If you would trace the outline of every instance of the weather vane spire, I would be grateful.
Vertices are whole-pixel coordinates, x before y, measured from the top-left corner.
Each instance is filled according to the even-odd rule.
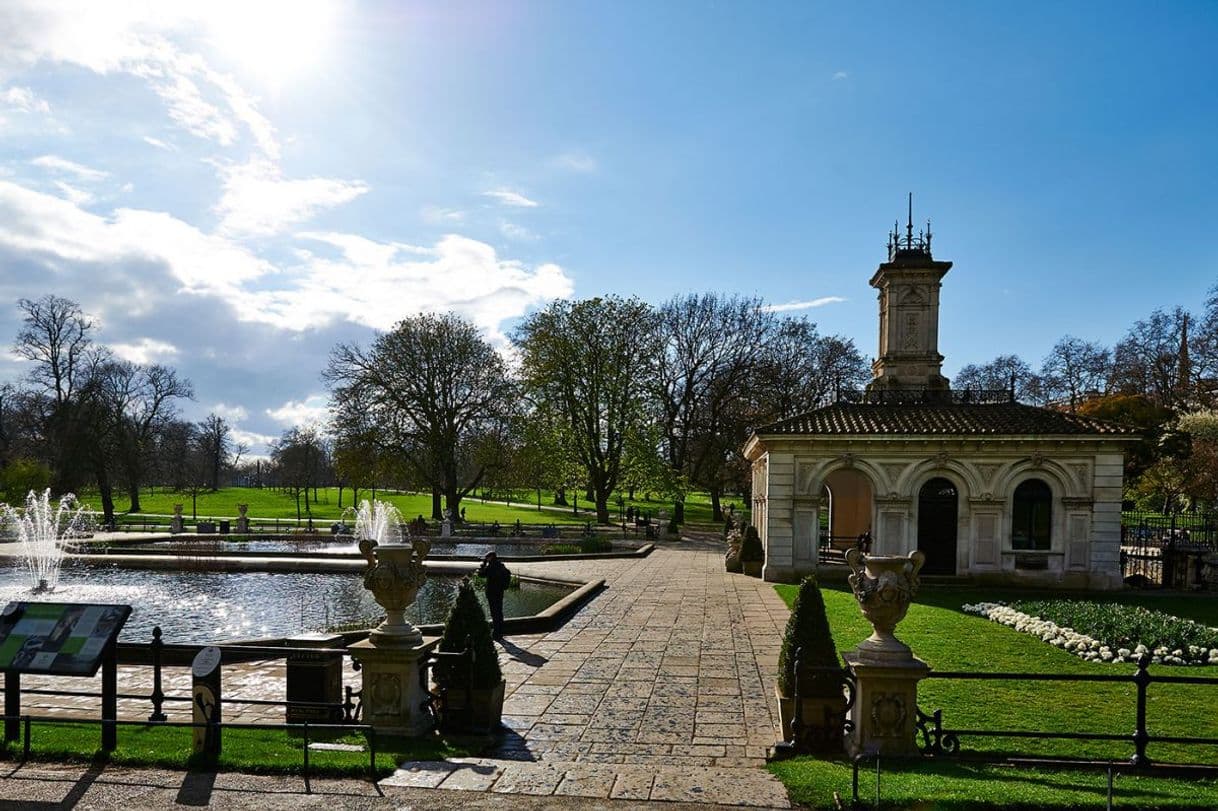
[[[930,257],[931,234],[929,218],[925,231],[919,231],[918,235],[914,236],[912,216],[912,192],[908,192],[907,200],[908,210],[907,216],[906,233],[902,236],[899,231],[899,221],[894,224],[893,231],[889,234],[888,251],[889,261],[895,260],[899,255],[917,253]]]

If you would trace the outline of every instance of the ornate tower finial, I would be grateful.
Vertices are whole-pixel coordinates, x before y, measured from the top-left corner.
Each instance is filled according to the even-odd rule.
[[[911,244],[913,240],[912,231],[912,192],[908,192],[908,209],[907,232],[907,242]]]
[[[893,231],[889,236],[888,255],[889,261],[895,261],[899,255],[904,255],[908,258],[929,259],[931,238],[930,223],[928,218],[925,232],[920,231],[916,237],[913,232],[912,211],[912,192],[908,192],[907,202],[908,208],[907,216],[906,233],[901,236],[900,231],[899,220],[895,221]],[[916,254],[916,257],[910,257],[909,254]]]

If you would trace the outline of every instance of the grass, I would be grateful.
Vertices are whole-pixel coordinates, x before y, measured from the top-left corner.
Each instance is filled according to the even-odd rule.
[[[462,500],[468,522],[488,524],[497,521],[506,529],[519,520],[525,524],[581,525],[596,518],[591,503],[580,499],[578,514],[569,507],[549,509],[551,494],[543,493],[543,510],[537,510],[534,493],[520,490],[510,505],[497,503],[506,496],[496,495],[485,504],[480,498],[468,497]],[[237,504],[248,504],[251,519],[279,519],[296,520],[297,511],[295,498],[286,492],[265,488],[229,487],[213,492],[200,492],[197,501],[197,514],[201,520],[212,518],[235,519],[238,513]],[[159,489],[140,493],[142,512],[124,514],[126,522],[145,520],[153,523],[167,524],[175,504],[182,504],[188,520],[191,514],[191,499],[189,493]],[[339,520],[352,505],[350,488],[343,491],[343,508],[338,506],[338,488],[318,488],[318,501],[310,503],[314,522],[329,523]],[[431,495],[378,490],[375,497],[394,503],[407,519],[418,515],[431,516]],[[709,494],[691,494],[686,501],[687,523],[712,523]],[[656,517],[662,508],[672,515],[671,502],[636,500],[626,502],[626,506],[635,506]],[[95,493],[84,492],[81,499],[95,509],[99,501]],[[618,511],[616,501],[611,501],[611,519],[617,521]],[[360,490],[360,499],[371,497],[372,491]],[[126,504],[120,496],[118,507]],[[724,504],[733,503],[733,499],[725,499]]]
[[[301,773],[303,769],[303,737],[298,733],[275,729],[225,729],[222,734],[222,751],[217,761],[211,764],[193,755],[193,729],[186,727],[120,725],[117,734],[117,748],[108,754],[100,750],[100,725],[96,723],[51,724],[34,721],[31,725],[31,759],[60,761],[81,761],[102,760],[118,765],[187,769],[198,766],[209,766],[223,770],[259,773]],[[422,738],[382,737],[377,738],[376,770],[379,777],[392,773],[400,763],[409,760],[442,760],[476,753],[469,745],[451,742],[434,735]],[[310,750],[310,774],[335,776],[364,776],[368,774],[369,755],[367,751],[355,752]],[[311,730],[310,741],[367,745],[362,732],[323,731]],[[20,742],[4,747],[7,758],[21,757]]]
[[[1008,681],[965,681],[930,678],[919,685],[919,705],[925,713],[942,708],[946,728],[1110,733],[1130,736],[1135,728],[1135,689],[1132,683],[1087,683]],[[1042,592],[924,586],[896,634],[937,671],[966,671],[1080,674],[1133,674],[1133,665],[1089,663],[1028,635],[961,611],[962,604],[1043,596]],[[1218,737],[1218,717],[1205,710],[1218,700],[1218,685],[1151,684],[1148,694],[1148,727],[1153,735]],[[961,754],[1041,756],[1125,760],[1134,752],[1131,743],[962,736]],[[871,631],[852,594],[843,588],[823,587],[826,608],[838,651],[849,650]],[[1090,599],[1145,606],[1209,624],[1218,623],[1218,601],[1201,596],[1113,595],[1084,595]],[[802,760],[773,768],[790,788],[822,803],[834,778],[831,767]],[[1147,755],[1163,762],[1218,764],[1218,747],[1151,743]],[[923,797],[936,797],[953,782],[947,762],[919,764],[907,775],[911,792],[924,791]],[[1218,667],[1188,667],[1187,676],[1218,677]],[[1179,667],[1151,666],[1151,675],[1182,675]],[[798,586],[775,587],[790,607]],[[1023,801],[1025,787],[1012,787],[1004,802]],[[1066,772],[1061,779],[1084,784],[1088,777]],[[933,767],[924,777],[929,783],[918,787],[924,767]],[[1204,804],[1218,805],[1218,790]]]
[[[882,808],[951,809],[999,808],[1022,809],[1059,808],[1106,808],[1108,776],[1102,771],[1034,769],[951,761],[928,762],[915,764],[881,761],[880,788]],[[1218,797],[1218,781],[1151,777],[1121,774],[1118,766],[1114,779],[1113,800],[1114,808],[1212,808]],[[794,801],[816,808],[832,808],[832,792],[838,792],[848,805],[852,795],[852,768],[847,763],[800,758],[773,764],[769,768],[786,785]],[[873,761],[860,768],[859,789],[860,799],[872,807],[877,789]]]

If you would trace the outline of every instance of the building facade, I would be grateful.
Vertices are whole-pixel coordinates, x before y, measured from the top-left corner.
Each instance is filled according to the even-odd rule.
[[[765,579],[787,583],[815,570],[832,551],[855,545],[859,536],[868,533],[874,554],[902,555],[919,548],[928,556],[922,573],[1099,589],[1120,588],[1120,528],[1124,447],[1138,437],[1122,427],[1062,411],[1017,403],[1011,391],[953,391],[941,373],[942,356],[938,351],[939,289],[951,263],[932,259],[929,231],[914,237],[911,221],[905,235],[891,235],[888,259],[869,281],[879,298],[879,355],[873,366],[873,380],[864,392],[840,392],[835,403],[755,430],[744,448],[753,473],[753,518],[766,548]]]

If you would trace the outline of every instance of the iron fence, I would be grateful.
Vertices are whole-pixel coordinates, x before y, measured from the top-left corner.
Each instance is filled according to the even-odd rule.
[[[1207,559],[1218,553],[1218,513],[1167,514],[1131,511],[1122,514],[1120,559],[1123,577],[1132,585],[1143,587],[1202,588],[1210,585]]]

